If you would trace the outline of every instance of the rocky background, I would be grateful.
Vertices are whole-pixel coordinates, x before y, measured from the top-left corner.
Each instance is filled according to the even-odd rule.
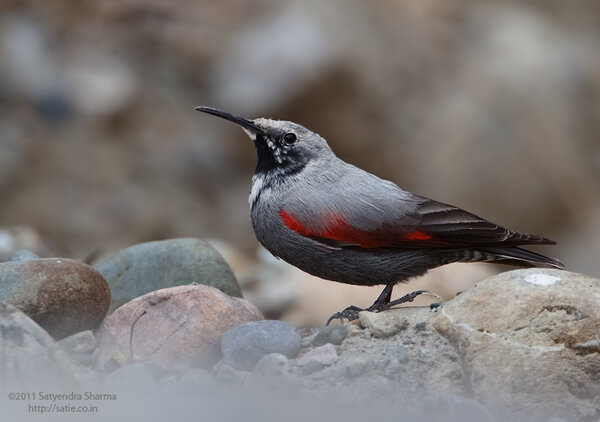
[[[540,251],[560,258],[571,271],[600,278],[600,48],[600,6],[593,0],[531,2],[418,0],[390,1],[168,1],[150,0],[56,1],[0,0],[0,263],[0,300],[25,312],[56,339],[72,332],[76,358],[63,356],[49,335],[12,308],[2,308],[2,368],[28,368],[28,374],[45,371],[10,356],[45,356],[40,365],[53,361],[50,377],[78,373],[72,361],[113,374],[134,373],[140,384],[180,383],[183,373],[135,367],[128,343],[133,329],[106,337],[112,322],[103,316],[130,300],[136,301],[120,322],[153,337],[143,310],[172,297],[146,294],[176,285],[182,290],[173,297],[199,300],[215,294],[188,288],[189,283],[215,282],[226,295],[215,300],[217,310],[237,309],[219,330],[249,319],[285,320],[300,330],[301,351],[282,353],[251,369],[224,364],[210,369],[229,385],[251,383],[248,373],[268,373],[281,366],[296,376],[316,379],[307,389],[328,384],[329,391],[352,378],[352,394],[369,400],[382,390],[397,389],[412,398],[430,392],[435,410],[472,400],[477,421],[506,408],[508,385],[540,393],[535,399],[567,403],[573,417],[550,406],[540,419],[597,420],[597,344],[587,311],[597,304],[554,303],[558,293],[538,305],[521,325],[496,309],[498,322],[462,322],[484,337],[467,338],[437,314],[426,312],[383,324],[397,328],[393,347],[377,337],[367,318],[352,326],[338,346],[339,332],[318,346],[312,343],[328,316],[350,304],[369,305],[379,292],[375,289],[341,285],[316,279],[272,258],[258,246],[249,223],[247,199],[255,158],[252,144],[237,127],[193,111],[198,104],[218,107],[250,117],[291,119],[323,135],[339,156],[413,192],[460,206],[516,230],[542,234],[560,243]],[[427,287],[447,299],[501,270],[493,266],[456,264],[436,269],[395,294]],[[479,357],[490,338],[503,338],[508,345],[523,344],[526,356],[502,349],[482,354],[495,362],[508,358],[526,365],[506,370],[510,374],[532,371],[538,378],[507,379],[500,373],[483,376],[490,363]],[[96,343],[115,335],[120,352],[103,355]],[[397,415],[400,404],[373,402],[382,406],[368,414]],[[190,375],[194,391],[212,388],[202,372]],[[139,243],[183,237],[209,240],[180,239],[172,249],[160,244]],[[524,417],[540,410],[534,405],[523,413],[508,407],[510,417]],[[219,335],[211,342],[214,360],[222,353]],[[582,300],[596,297],[595,291],[573,289]],[[24,343],[15,323],[38,340]],[[323,354],[297,363],[311,348]],[[361,412],[345,403],[346,415],[357,416]],[[436,388],[436,379],[447,380],[452,388]],[[173,299],[177,309],[187,309],[187,300]],[[556,369],[557,374],[543,372],[540,361]],[[314,409],[331,416],[331,405]],[[539,351],[555,361],[537,360]],[[138,349],[155,352],[152,342]],[[513,292],[506,303],[523,297]],[[557,386],[536,391],[533,386]],[[100,276],[83,263],[93,264]]]

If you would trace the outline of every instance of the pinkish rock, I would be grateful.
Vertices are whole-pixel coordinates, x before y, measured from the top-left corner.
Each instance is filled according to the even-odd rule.
[[[144,360],[165,367],[209,367],[220,359],[220,341],[223,334],[231,328],[250,321],[260,320],[264,317],[255,306],[243,299],[231,297],[217,289],[206,285],[186,285],[172,287],[151,292],[134,299],[120,307],[107,317],[96,331],[99,351],[99,365],[104,369],[109,370],[121,364],[137,360]]]

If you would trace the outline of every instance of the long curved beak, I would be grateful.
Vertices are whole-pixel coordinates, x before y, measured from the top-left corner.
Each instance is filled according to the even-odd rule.
[[[238,124],[245,129],[250,131],[256,134],[261,132],[261,130],[254,122],[250,120],[234,114],[221,110],[215,108],[204,106],[197,106],[195,110],[207,113],[230,121]]]

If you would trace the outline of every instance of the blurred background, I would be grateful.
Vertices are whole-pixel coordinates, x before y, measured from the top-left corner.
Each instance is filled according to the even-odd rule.
[[[247,198],[256,158],[251,142],[237,126],[193,111],[196,105],[214,106],[247,116],[293,120],[324,136],[340,157],[418,194],[456,205],[513,229],[541,234],[558,241],[559,245],[536,250],[561,259],[570,270],[600,277],[600,3],[594,0],[555,1],[348,0],[287,2],[271,0],[177,1],[145,0],[52,1],[0,0],[0,259],[23,247],[42,255],[90,259],[136,243],[174,237],[212,238],[240,279],[248,298],[270,315],[300,324],[311,324],[348,305],[368,305],[381,289],[351,287],[313,279],[260,251],[250,225]],[[455,264],[434,271],[406,288],[411,291],[424,285],[447,297],[501,269],[479,264]]]

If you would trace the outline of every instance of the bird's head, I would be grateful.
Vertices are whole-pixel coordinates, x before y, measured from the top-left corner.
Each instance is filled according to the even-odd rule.
[[[334,156],[326,141],[322,137],[298,124],[292,122],[259,118],[251,120],[215,108],[200,106],[195,109],[239,124],[242,128],[254,142],[257,151],[258,161],[255,173],[267,173],[273,171],[277,171],[290,174],[300,172],[309,162]]]

